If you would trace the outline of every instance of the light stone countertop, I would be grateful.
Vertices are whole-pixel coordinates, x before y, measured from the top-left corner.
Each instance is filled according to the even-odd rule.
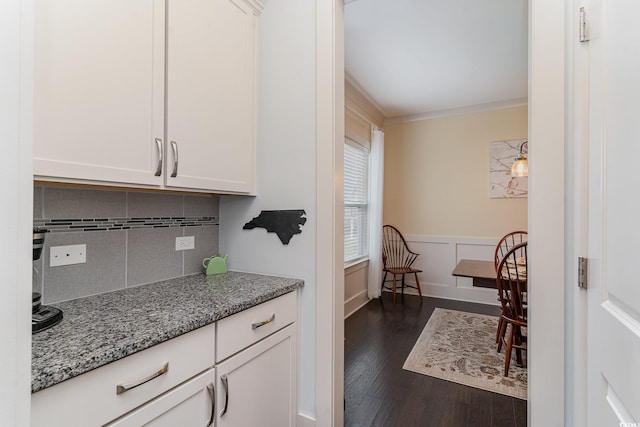
[[[62,309],[64,317],[60,324],[32,336],[32,392],[38,391],[188,332],[302,287],[304,282],[300,279],[236,272],[230,272],[221,275],[209,276],[197,274],[59,303],[51,305]]]

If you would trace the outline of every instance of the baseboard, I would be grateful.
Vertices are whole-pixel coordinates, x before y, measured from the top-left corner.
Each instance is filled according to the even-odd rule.
[[[300,413],[298,413],[297,418],[297,427],[314,427],[316,426],[316,422],[315,418],[311,417],[311,416]]]
[[[365,295],[367,297],[363,299],[362,302],[347,313],[346,313],[344,318],[346,319],[350,316],[356,312],[370,301],[370,299]],[[345,302],[345,309],[347,305]]]
[[[444,294],[438,293],[425,292],[425,288],[423,288],[422,296],[426,297],[458,301],[466,302],[489,305],[499,306],[500,304],[497,298],[497,290],[494,290],[495,294],[488,298],[470,298],[465,295],[460,295],[452,296]],[[411,288],[405,288],[405,295],[419,296],[418,291]],[[395,298],[400,298],[401,294],[398,290]],[[386,289],[382,292],[391,293],[392,291]]]

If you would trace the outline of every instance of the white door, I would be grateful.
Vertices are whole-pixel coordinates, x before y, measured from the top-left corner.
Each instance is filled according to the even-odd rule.
[[[636,0],[596,0],[589,2],[587,9],[590,25],[589,58],[589,271],[588,306],[588,397],[587,414],[589,426],[597,427],[638,426],[640,422],[640,278],[638,267],[640,258],[640,198],[637,191],[640,186],[640,26],[636,23],[640,12],[640,3]]]

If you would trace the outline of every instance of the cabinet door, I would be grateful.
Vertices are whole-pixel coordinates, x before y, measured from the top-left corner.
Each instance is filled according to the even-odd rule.
[[[215,395],[213,387],[215,378],[215,369],[210,369],[189,381],[173,389],[169,392],[111,423],[106,425],[110,427],[137,427],[141,426],[158,427],[193,426],[208,426],[213,425],[215,408],[213,406]]]
[[[168,0],[167,91],[167,147],[168,157],[166,186],[230,192],[251,193],[254,187],[255,137],[255,48],[257,19],[253,11],[241,0]]]
[[[292,324],[225,361],[217,366],[217,427],[236,426],[253,426],[278,427],[295,426],[296,404],[296,325]]]
[[[47,0],[35,2],[34,109],[34,174],[36,179],[68,181],[99,181],[106,183],[162,185],[163,176],[156,176],[164,131],[164,2],[159,0]]]

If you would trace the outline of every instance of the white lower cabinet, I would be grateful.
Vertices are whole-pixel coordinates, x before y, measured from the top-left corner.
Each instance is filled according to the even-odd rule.
[[[246,426],[277,427],[295,426],[296,406],[296,325],[292,324],[217,365],[217,427]]]
[[[214,389],[215,369],[210,369],[119,419],[106,425],[110,427],[138,427],[142,426],[157,427],[196,426],[212,426],[215,418],[215,394]]]
[[[212,368],[214,364],[215,324],[210,324],[65,381],[32,394],[31,399],[31,425],[36,426],[60,427],[77,426],[92,426],[103,425],[163,396],[167,396],[189,380]],[[208,382],[213,381],[212,375]]]

